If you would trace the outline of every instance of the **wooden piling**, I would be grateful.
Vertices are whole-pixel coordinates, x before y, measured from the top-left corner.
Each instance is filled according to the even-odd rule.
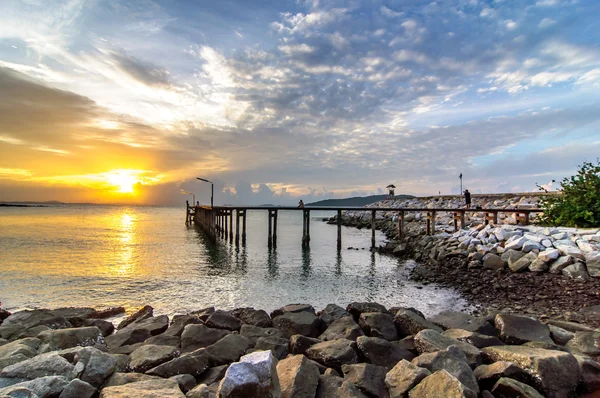
[[[337,249],[341,251],[342,243],[342,210],[337,210]]]
[[[376,244],[376,233],[375,235],[376,227],[376,210],[372,210],[371,218],[372,216],[371,225],[372,232],[371,243],[371,248],[375,248]]]
[[[278,214],[278,210],[274,210],[273,215],[273,247],[276,248],[277,246],[277,226]]]
[[[273,218],[272,214],[272,210],[269,209],[268,212],[268,247],[271,248],[272,246],[272,218]]]
[[[245,245],[246,243],[246,224],[247,214],[247,210],[243,210],[243,214],[242,212],[243,217],[242,234],[242,245]]]
[[[230,242],[233,242],[233,210],[228,210],[229,218],[229,238]]]
[[[237,210],[236,208],[236,227],[235,242],[236,246],[239,246],[240,232],[240,210]]]
[[[397,225],[398,231],[398,239],[402,239],[404,236],[404,211],[399,211],[398,216],[398,227]]]

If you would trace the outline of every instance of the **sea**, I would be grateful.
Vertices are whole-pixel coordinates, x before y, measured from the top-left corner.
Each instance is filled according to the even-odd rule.
[[[12,311],[27,309],[89,306],[99,308],[122,305],[130,312],[144,305],[153,305],[156,314],[181,314],[211,306],[225,310],[240,307],[252,307],[269,311],[290,303],[310,303],[318,310],[331,303],[343,306],[355,301],[378,302],[388,307],[397,306],[414,307],[429,316],[445,310],[463,310],[469,307],[456,291],[434,285],[423,285],[410,280],[409,273],[416,263],[369,251],[372,231],[342,227],[343,250],[337,251],[336,226],[321,221],[335,212],[311,211],[311,240],[309,249],[301,247],[302,213],[298,211],[279,211],[277,248],[269,249],[267,243],[267,211],[247,211],[247,245],[239,247],[225,241],[211,242],[198,227],[185,225],[185,207],[108,206],[96,205],[51,205],[47,207],[0,207],[0,300],[2,308]],[[382,245],[386,238],[377,231],[377,242]]]

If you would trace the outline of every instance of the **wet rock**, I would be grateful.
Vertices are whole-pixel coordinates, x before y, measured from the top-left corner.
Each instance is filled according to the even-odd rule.
[[[360,336],[364,335],[363,331],[361,328],[354,320],[351,316],[347,316],[336,320],[319,336],[319,340],[328,341],[340,339],[356,340]]]
[[[220,382],[224,376],[226,372],[229,365],[222,365],[220,366],[212,367],[206,370],[197,380],[199,384],[203,384],[210,385]]]
[[[273,336],[268,337],[263,337],[259,338],[255,347],[256,350],[270,350],[277,359],[283,359],[288,355],[289,351],[289,340],[284,338]]]
[[[112,322],[100,319],[88,319],[83,322],[83,326],[91,327],[92,326],[97,327],[101,332],[103,337],[106,337],[110,335],[114,332],[115,328]]]
[[[402,398],[406,397],[409,391],[423,380],[423,379],[432,374],[429,370],[419,367],[405,360],[401,360],[386,374],[385,383],[388,389],[390,398]]]
[[[321,375],[319,378],[319,382],[315,398],[328,398],[332,397],[349,398],[366,398],[367,396],[360,391],[354,384],[340,377],[333,375]]]
[[[508,344],[522,344],[531,341],[540,341],[549,343],[553,343],[548,326],[532,318],[523,316],[507,314],[498,314],[495,318],[495,327],[499,330],[501,339]]]
[[[181,337],[181,352],[189,352],[194,351],[200,348],[204,348],[210,346],[231,333],[231,331],[209,328],[204,325],[196,324],[190,324],[185,327]]]
[[[570,265],[566,267],[562,270],[562,274],[572,279],[583,281],[587,281],[590,277],[588,273],[585,265],[579,262]]]
[[[211,306],[200,310],[194,311],[188,314],[189,315],[197,316],[202,322],[205,322],[211,314],[215,312],[215,308]]]
[[[62,376],[46,376],[23,382],[7,387],[0,389],[0,397],[30,397],[34,398],[41,397],[58,397],[70,381]]]
[[[179,374],[169,378],[169,379],[174,381],[178,384],[180,388],[183,393],[186,393],[191,390],[196,386],[196,382],[195,377],[189,374]]]
[[[199,350],[186,354],[159,365],[147,371],[146,374],[167,378],[177,375],[184,374],[189,374],[195,377],[202,375],[205,370],[209,368],[209,360],[205,349],[199,349]]]
[[[600,252],[592,252],[590,253],[585,253],[585,261],[588,273],[592,277],[600,277]]]
[[[511,362],[528,374],[535,384],[536,389],[548,395],[557,394],[565,394],[574,390],[578,383],[580,376],[579,366],[574,356],[568,353],[560,351],[554,351],[537,348],[518,346],[503,346],[499,347],[487,347],[482,350],[483,355],[490,362],[503,361]]]
[[[83,347],[90,346],[99,346],[106,347],[105,341],[101,331],[96,327],[83,327],[81,328],[73,328],[45,331],[39,334],[38,337],[42,343],[39,352],[42,353],[64,349],[79,346]]]
[[[377,303],[365,302],[353,302],[348,305],[346,309],[353,317],[356,322],[358,322],[360,316],[363,312],[367,312],[372,313],[370,312],[388,313],[387,309],[382,305]]]
[[[284,337],[283,333],[279,329],[273,328],[266,328],[250,325],[243,324],[240,330],[240,335],[248,338],[251,342],[253,347],[256,344],[259,338],[264,337]]]
[[[580,379],[578,387],[578,392],[592,392],[600,389],[600,364],[592,359],[591,358],[579,355],[574,355],[579,365],[580,371]]]
[[[148,330],[140,330],[132,328],[133,329],[123,329],[112,335],[105,337],[105,341],[109,348],[111,352],[116,353],[129,353],[132,351],[126,352],[122,352],[122,348],[136,344],[141,343],[151,337],[151,336]]]
[[[505,261],[501,259],[501,257],[497,255],[492,253],[487,253],[483,258],[483,268],[486,269],[496,270],[505,268],[506,267],[506,263]]]
[[[394,323],[394,318],[390,315],[386,313],[380,313],[374,312],[372,313],[361,313],[359,320],[359,324],[366,336],[375,337],[379,337],[389,341],[399,340],[399,336]]]
[[[108,378],[106,382],[103,386],[104,387],[118,386],[141,381],[154,380],[159,378],[157,377],[151,376],[144,374],[134,372],[130,373],[115,372]]]
[[[273,318],[273,325],[282,331],[284,337],[289,338],[293,335],[298,334],[304,335],[310,337],[317,337],[319,334],[319,319],[313,312],[307,311],[300,311],[298,312],[286,312],[282,315]]]
[[[445,336],[433,330],[427,329],[421,331],[415,335],[415,346],[420,354],[446,350],[448,347],[453,346],[461,350],[464,354],[469,365],[470,366],[476,366],[482,363],[481,354],[479,349],[471,345]]]
[[[206,352],[209,358],[209,362],[214,366],[227,364],[238,360],[243,355],[245,351],[251,347],[251,343],[250,340],[243,336],[235,334],[229,334],[222,338],[222,339],[206,348]]]
[[[171,323],[168,328],[164,333],[158,336],[181,337],[182,334],[186,326],[190,324],[201,324],[202,322],[198,316],[192,315],[175,315],[172,319]]]
[[[133,371],[142,373],[159,365],[169,361],[178,356],[180,352],[177,348],[168,346],[150,345],[144,345],[131,353],[130,367]]]
[[[222,397],[272,398],[281,397],[281,390],[277,372],[277,359],[273,357],[270,351],[264,351],[245,355],[240,361],[230,365],[224,377],[221,381],[218,388],[217,396]]]
[[[444,369],[442,369],[425,378],[415,387],[409,392],[409,398],[427,398],[434,397],[457,398],[477,398],[477,393],[470,389],[459,381],[458,379]]]
[[[331,325],[334,321],[346,316],[350,315],[345,309],[335,304],[328,304],[324,309],[317,314],[323,324],[327,327]]]
[[[442,333],[442,335],[459,341],[465,343],[472,345],[480,349],[486,347],[491,346],[502,345],[504,344],[500,339],[496,337],[469,331],[461,329],[448,329]]]
[[[239,331],[242,324],[241,320],[226,312],[221,310],[217,310],[210,315],[206,321],[206,326],[213,328],[230,330],[233,331]]]
[[[160,334],[164,332],[168,329],[169,323],[169,318],[165,315],[160,315],[162,316],[143,318],[145,319],[139,319],[129,324],[126,328],[120,329],[117,332],[117,334],[123,331],[128,330],[146,330],[150,336],[155,336]]]
[[[565,345],[574,337],[574,333],[568,331],[555,325],[549,324],[548,327],[549,327],[550,335],[553,341],[557,344],[561,345]]]
[[[342,371],[344,375],[344,380],[351,382],[362,392],[371,397],[379,398],[378,397],[384,398],[389,396],[385,383],[387,369],[383,367],[371,364],[360,363],[362,364],[346,364],[342,365]]]
[[[532,252],[526,254],[522,257],[515,261],[511,261],[509,258],[508,265],[512,272],[521,272],[527,270],[533,261],[537,260],[537,255]]]
[[[356,350],[356,342],[345,339],[338,339],[340,340],[327,341],[320,343],[314,345],[307,350],[305,354],[308,358],[320,363],[328,367],[332,368],[341,373],[341,366],[344,364],[353,364],[358,362],[358,358]]]
[[[277,374],[281,388],[282,398],[312,398],[315,396],[319,380],[320,373],[318,368],[313,362],[309,360],[303,355],[296,355],[280,361],[277,365]]]
[[[432,373],[441,370],[445,370],[458,379],[464,385],[476,393],[480,390],[473,372],[467,363],[464,353],[455,347],[451,346],[446,350],[422,354],[412,360],[412,363],[417,366],[428,369]]]
[[[400,360],[412,360],[415,356],[413,353],[395,344],[380,338],[362,336],[357,339],[357,347],[362,358],[368,363],[385,367],[389,370],[393,368]]]
[[[572,352],[592,357],[600,357],[600,332],[575,332],[573,338],[569,340],[566,345]]]
[[[111,355],[92,347],[85,347],[76,354],[75,359],[77,365],[81,363],[85,366],[83,373],[78,377],[82,380],[97,388],[99,388],[112,373],[115,372],[117,364],[117,360]]]
[[[157,345],[163,345],[170,346],[178,348],[180,347],[180,337],[167,335],[163,334],[151,337],[144,341],[144,345],[148,344]]]
[[[315,311],[311,304],[290,304],[272,311],[270,315],[272,319],[278,316],[280,316],[286,313],[308,312],[315,315]]]
[[[406,310],[398,311],[394,319],[394,323],[401,338],[408,335],[415,335],[420,331],[426,329],[431,329],[441,333],[443,330],[439,327],[431,322],[428,321],[422,317],[411,311]]]
[[[444,311],[429,319],[431,322],[445,329],[460,329],[487,335],[493,336],[497,335],[497,332],[493,325],[489,323],[486,319],[459,312],[449,311]]]
[[[96,394],[97,390],[95,387],[86,382],[79,379],[73,379],[64,388],[60,394],[59,398],[91,398]]]
[[[33,379],[48,376],[60,376],[71,377],[75,367],[65,359],[56,353],[53,352],[39,355],[34,357],[4,368],[0,373],[0,377]]]
[[[5,319],[0,326],[0,338],[10,340],[14,340],[21,337],[33,337],[43,330],[52,329],[58,329],[71,328],[72,324],[64,317],[58,316],[49,310],[28,310],[16,312]]]
[[[550,273],[557,274],[561,273],[564,268],[573,263],[573,258],[569,256],[559,256],[558,259],[551,263],[549,271]]]
[[[238,318],[245,324],[266,328],[272,327],[272,321],[269,315],[263,310],[256,310],[253,308],[239,308],[231,311],[232,315]]]
[[[153,317],[153,309],[150,305],[146,305],[131,315],[127,317],[119,323],[117,329],[122,329],[134,322],[148,318]]]
[[[290,354],[304,354],[307,349],[316,344],[322,342],[320,339],[312,338],[301,335],[294,335],[289,339]]]
[[[155,379],[135,382],[122,385],[103,388],[100,394],[100,398],[114,398],[137,397],[160,398],[182,398],[186,396],[181,391],[177,382],[173,380],[157,378]]]
[[[498,380],[503,377],[507,377],[513,379],[524,382],[530,381],[530,376],[521,369],[511,362],[501,361],[488,365],[480,365],[474,370],[474,374],[478,382],[481,389],[491,390]]]
[[[516,397],[523,398],[543,398],[543,396],[536,390],[532,387],[528,385],[512,379],[510,378],[500,378],[497,382],[492,389],[493,396],[499,398],[512,398]]]

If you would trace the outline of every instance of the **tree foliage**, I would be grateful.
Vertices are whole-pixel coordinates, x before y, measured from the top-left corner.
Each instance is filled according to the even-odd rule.
[[[579,166],[576,175],[563,179],[560,184],[559,195],[548,195],[541,198],[540,205],[544,212],[540,220],[542,224],[559,226],[576,227],[596,227],[600,226],[600,161],[597,159],[596,164],[589,162],[585,162]],[[548,192],[546,189],[537,185],[539,189]]]

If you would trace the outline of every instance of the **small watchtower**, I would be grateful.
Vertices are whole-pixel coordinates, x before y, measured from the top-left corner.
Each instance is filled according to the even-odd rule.
[[[388,195],[388,199],[393,199],[395,194],[394,190],[396,187],[392,184],[391,184],[386,187],[389,191]]]

